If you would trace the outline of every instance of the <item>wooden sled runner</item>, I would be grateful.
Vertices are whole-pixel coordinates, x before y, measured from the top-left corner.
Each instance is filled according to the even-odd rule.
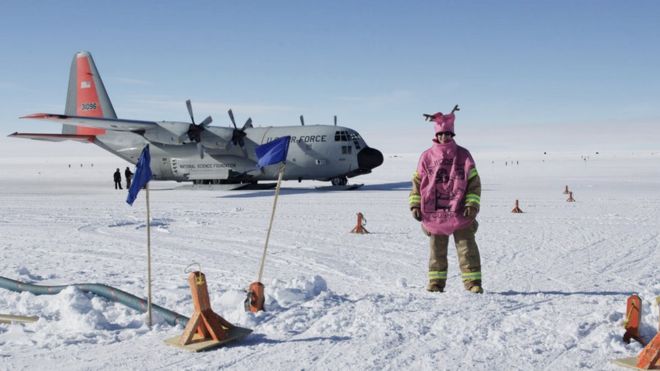
[[[188,322],[182,335],[165,340],[165,343],[180,348],[193,352],[197,352],[211,349],[232,341],[241,339],[251,333],[251,329],[235,326],[216,313],[211,309],[207,286],[204,274],[198,271],[190,273],[188,280],[191,288],[195,311]]]
[[[24,316],[16,315],[4,314],[0,314],[0,323],[30,323],[35,322],[40,318],[36,316]]]
[[[613,360],[612,362],[620,366],[641,370],[660,370],[660,333],[656,335],[640,353],[637,357],[631,357]]]

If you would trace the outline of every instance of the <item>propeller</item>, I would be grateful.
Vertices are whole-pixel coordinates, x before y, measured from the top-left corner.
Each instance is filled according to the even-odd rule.
[[[303,115],[300,115],[300,121],[302,126],[306,125],[305,124]]]
[[[203,159],[204,155],[203,148],[201,142],[201,135],[204,130],[209,126],[212,121],[212,117],[210,116],[206,117],[200,124],[196,124],[194,118],[191,101],[190,99],[186,100],[186,105],[191,119],[191,123],[186,133],[189,139],[197,143],[197,148],[201,158]]]
[[[235,145],[239,145],[240,147],[244,147],[244,138],[246,135],[245,130],[253,127],[251,118],[248,118],[242,128],[238,129],[235,121],[233,113],[230,108],[228,111],[229,116],[234,127],[234,130],[232,134],[231,142]]]
[[[337,117],[338,116],[334,115],[334,126],[337,126]]]

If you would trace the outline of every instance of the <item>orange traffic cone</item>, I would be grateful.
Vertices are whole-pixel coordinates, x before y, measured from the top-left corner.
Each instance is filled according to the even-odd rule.
[[[519,202],[516,198],[515,202],[515,206],[512,211],[512,213],[523,213],[523,212],[519,207]]]
[[[564,194],[569,194],[570,192],[567,184],[563,193]]]
[[[360,212],[358,212],[357,215],[357,226],[352,229],[351,233],[356,233],[361,234],[370,233],[364,227],[367,222],[365,217],[364,219],[364,215]]]
[[[569,193],[569,198],[565,201],[570,202],[575,202],[575,199],[573,197],[573,193],[571,190]]]

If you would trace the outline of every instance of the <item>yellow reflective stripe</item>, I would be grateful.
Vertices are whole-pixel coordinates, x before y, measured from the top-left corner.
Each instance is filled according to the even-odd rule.
[[[429,271],[428,274],[428,278],[431,279],[446,279],[447,277],[447,271]]]
[[[462,273],[462,277],[463,281],[481,280],[482,277],[481,272],[469,272],[467,273]]]
[[[409,204],[417,204],[421,203],[421,196],[417,195],[410,195],[409,198]]]
[[[472,179],[473,178],[478,175],[477,169],[476,168],[472,168],[469,173],[468,180]]]
[[[418,179],[420,178],[419,174],[416,170],[413,174],[413,179],[416,179],[414,178]]]
[[[465,197],[466,203],[469,203],[480,204],[480,196],[479,196],[475,194],[467,194]]]

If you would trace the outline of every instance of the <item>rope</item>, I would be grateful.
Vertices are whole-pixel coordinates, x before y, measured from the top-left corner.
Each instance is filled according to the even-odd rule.
[[[261,282],[268,244],[273,222],[274,217],[282,179],[285,167],[285,163],[283,163],[280,168],[279,173],[278,181],[277,183],[274,201],[272,211],[264,249],[262,256],[259,270],[257,280],[257,282]]]
[[[199,268],[195,271],[197,271],[201,272],[201,264],[200,264],[196,262],[193,262],[187,266],[184,270],[184,273],[187,274],[193,272],[195,272],[190,268],[196,265]]]

